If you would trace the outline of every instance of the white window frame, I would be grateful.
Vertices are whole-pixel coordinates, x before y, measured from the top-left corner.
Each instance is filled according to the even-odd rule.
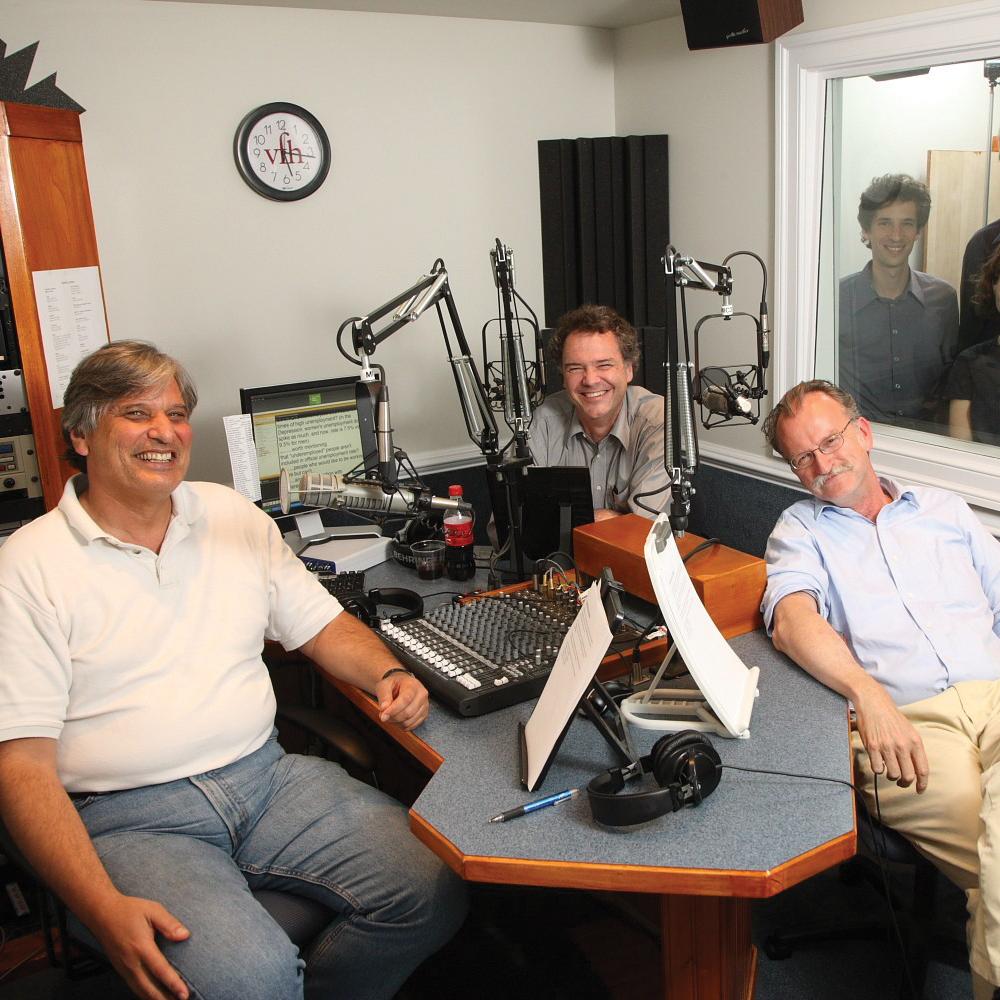
[[[775,325],[781,332],[773,346],[773,399],[780,399],[782,394],[800,381],[814,377],[826,91],[830,79],[1000,56],[1000,2],[983,1],[837,28],[788,36],[776,43],[776,110]],[[890,426],[878,425],[873,460],[878,470],[892,477],[955,490],[977,509],[995,532],[1000,530],[1000,460],[923,435],[919,441]]]

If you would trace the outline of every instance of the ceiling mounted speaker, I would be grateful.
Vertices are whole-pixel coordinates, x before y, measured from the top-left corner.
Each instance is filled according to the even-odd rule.
[[[680,0],[689,50],[770,42],[804,21],[801,0]]]

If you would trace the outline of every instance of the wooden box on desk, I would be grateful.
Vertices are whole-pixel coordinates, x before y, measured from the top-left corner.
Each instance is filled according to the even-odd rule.
[[[761,627],[762,619],[759,609],[766,582],[765,564],[763,560],[721,545],[716,545],[693,557],[687,567],[696,591],[719,630],[727,637],[741,635]],[[626,592],[655,604],[656,599],[646,567],[643,550],[652,521],[639,515],[630,514],[600,521],[574,529],[574,558],[580,572],[596,578],[605,566],[609,567]],[[703,541],[702,537],[689,533],[677,541],[682,558]]]

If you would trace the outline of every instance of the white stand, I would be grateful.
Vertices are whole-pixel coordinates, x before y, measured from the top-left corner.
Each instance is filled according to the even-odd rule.
[[[632,695],[620,702],[620,709],[626,720],[638,727],[667,732],[675,732],[687,729],[711,733],[728,738],[749,738],[749,728],[734,735],[716,714],[703,693],[697,688],[685,688],[659,687],[663,674],[676,653],[677,646],[673,643],[646,690]],[[749,670],[748,688],[743,689],[757,695],[756,686],[759,668],[754,667]]]
[[[296,554],[300,555],[308,548],[326,541],[368,538],[382,538],[381,530],[377,525],[371,524],[331,527],[323,525],[319,509],[295,515],[294,520],[298,536],[296,541],[290,532],[286,540]]]
[[[656,598],[671,638],[679,650],[697,687],[693,692],[658,687],[674,650],[672,646],[644,695],[634,695],[621,704],[626,719],[641,727],[671,731],[690,728],[735,738],[747,738],[759,672],[757,667],[749,668],[739,659],[721,634],[698,597],[674,542],[667,515],[661,513],[651,528],[644,545],[644,556]]]

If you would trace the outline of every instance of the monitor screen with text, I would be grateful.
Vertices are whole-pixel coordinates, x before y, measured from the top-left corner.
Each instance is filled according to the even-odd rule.
[[[357,378],[346,377],[240,390],[242,411],[251,415],[261,485],[262,507],[272,515],[278,513],[278,482],[281,469],[286,469],[294,489],[304,473],[343,474],[363,469],[366,451],[370,452],[374,446],[365,420],[360,419],[356,401]]]

